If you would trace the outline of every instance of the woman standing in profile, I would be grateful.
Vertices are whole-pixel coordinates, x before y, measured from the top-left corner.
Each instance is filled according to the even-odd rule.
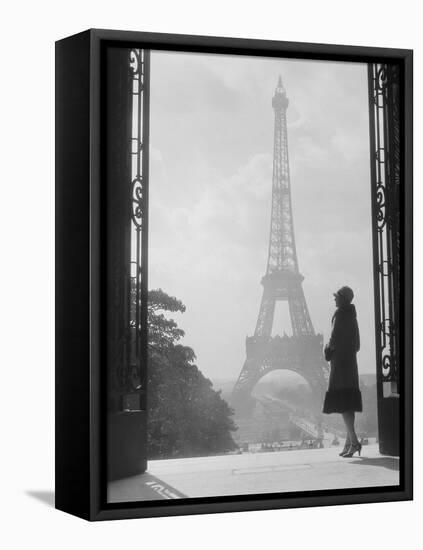
[[[326,360],[330,362],[331,367],[328,387],[323,406],[323,412],[327,414],[334,413],[341,413],[346,427],[347,435],[344,448],[340,455],[345,458],[353,456],[356,452],[361,453],[361,445],[357,437],[354,426],[355,420],[355,412],[362,412],[362,400],[359,385],[358,369],[356,355],[360,348],[360,339],[355,306],[351,303],[354,296],[352,289],[345,285],[334,294],[336,307],[337,308],[332,318],[332,331],[330,339],[324,350]]]

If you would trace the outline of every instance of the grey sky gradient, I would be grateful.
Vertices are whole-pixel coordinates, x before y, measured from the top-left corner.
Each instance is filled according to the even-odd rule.
[[[375,372],[368,120],[366,64],[361,64],[162,52],[152,52],[151,75],[150,216],[149,287],[162,289],[182,300],[187,307],[186,314],[174,316],[186,333],[184,343],[194,348],[199,368],[211,379],[230,379],[238,376],[245,358],[245,336],[253,334],[262,294],[261,277],[265,274],[269,236],[272,178],[273,128],[272,96],[280,73],[290,102],[288,110],[288,134],[294,226],[300,270],[304,277],[304,289],[315,330],[328,338],[334,309],[333,292],[346,283],[354,289],[362,342],[359,358],[359,371],[365,373]],[[276,311],[275,325],[290,334],[287,310]]]

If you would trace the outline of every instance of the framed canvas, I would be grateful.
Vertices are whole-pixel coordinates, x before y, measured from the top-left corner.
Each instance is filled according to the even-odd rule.
[[[403,500],[412,499],[412,51],[406,50],[99,30],[89,30],[56,43],[56,508],[89,520],[97,520]]]

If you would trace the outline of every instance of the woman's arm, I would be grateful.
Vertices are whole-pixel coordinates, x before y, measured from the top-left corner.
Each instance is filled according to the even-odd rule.
[[[337,346],[339,337],[339,318],[337,314],[338,313],[335,313],[333,318],[331,335],[329,341],[327,345],[331,350],[335,350]]]
[[[356,338],[355,347],[357,353],[360,349],[360,333],[358,323],[356,319],[355,320],[355,328]]]

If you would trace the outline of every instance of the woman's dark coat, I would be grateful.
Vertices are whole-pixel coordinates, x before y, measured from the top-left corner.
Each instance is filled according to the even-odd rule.
[[[331,350],[330,371],[328,390],[325,397],[323,409],[324,413],[355,411],[362,411],[362,401],[360,389],[356,354],[360,348],[360,339],[355,306],[351,303],[337,308],[332,319],[332,331],[328,346]]]

